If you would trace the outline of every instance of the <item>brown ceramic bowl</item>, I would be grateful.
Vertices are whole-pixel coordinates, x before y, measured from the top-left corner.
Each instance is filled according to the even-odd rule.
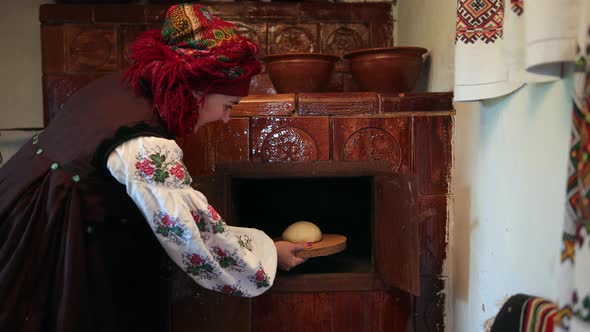
[[[358,50],[344,54],[343,57],[350,60],[351,72],[353,78],[362,91],[391,92],[408,92],[414,89],[421,72],[423,61],[422,56],[428,50],[418,47],[391,47],[389,48],[374,48]]]
[[[317,53],[282,53],[265,56],[262,60],[266,63],[266,68],[273,84],[278,93],[309,92],[321,92],[327,87],[335,63],[341,58],[337,56]]]

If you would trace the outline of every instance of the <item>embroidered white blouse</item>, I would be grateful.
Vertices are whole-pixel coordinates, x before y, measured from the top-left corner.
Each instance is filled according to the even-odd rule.
[[[161,244],[173,261],[203,287],[229,294],[246,297],[257,296],[271,287],[274,281],[277,265],[277,255],[274,243],[265,233],[256,229],[228,226],[209,203],[204,195],[190,186],[192,181],[182,161],[183,153],[175,141],[156,137],[138,137],[121,144],[109,156],[107,166],[113,176],[121,183],[125,185],[128,194],[138,206]]]

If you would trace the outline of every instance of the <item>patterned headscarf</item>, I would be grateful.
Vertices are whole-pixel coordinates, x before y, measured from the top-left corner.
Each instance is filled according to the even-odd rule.
[[[259,48],[253,41],[237,33],[236,26],[215,16],[205,7],[194,4],[183,3],[168,8],[162,30],[149,30],[141,34],[132,44],[130,57],[132,65],[123,76],[123,81],[128,82],[137,93],[141,93],[144,85],[148,82],[154,109],[167,124],[170,132],[178,136],[183,136],[191,132],[198,119],[199,110],[207,93],[219,93],[236,96],[247,96],[251,77],[259,73],[262,65],[255,59]],[[200,96],[194,95],[192,91],[201,91],[205,93]]]

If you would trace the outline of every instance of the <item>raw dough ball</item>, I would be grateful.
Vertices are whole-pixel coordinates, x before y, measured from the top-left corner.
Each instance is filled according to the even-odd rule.
[[[292,224],[286,228],[282,234],[282,238],[287,241],[295,243],[315,242],[319,242],[322,238],[322,234],[320,229],[314,224],[310,222],[304,221],[299,221]]]

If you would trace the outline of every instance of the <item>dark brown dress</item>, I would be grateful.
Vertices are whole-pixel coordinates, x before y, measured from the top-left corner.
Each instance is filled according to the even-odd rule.
[[[111,75],[91,83],[73,96],[45,130],[25,144],[0,170],[0,331],[86,331],[163,331],[166,311],[161,266],[166,257],[158,242],[125,190],[106,170],[106,157],[116,146],[129,139],[140,136],[167,136],[159,118],[152,112],[149,99],[136,97],[119,83],[119,75]]]

